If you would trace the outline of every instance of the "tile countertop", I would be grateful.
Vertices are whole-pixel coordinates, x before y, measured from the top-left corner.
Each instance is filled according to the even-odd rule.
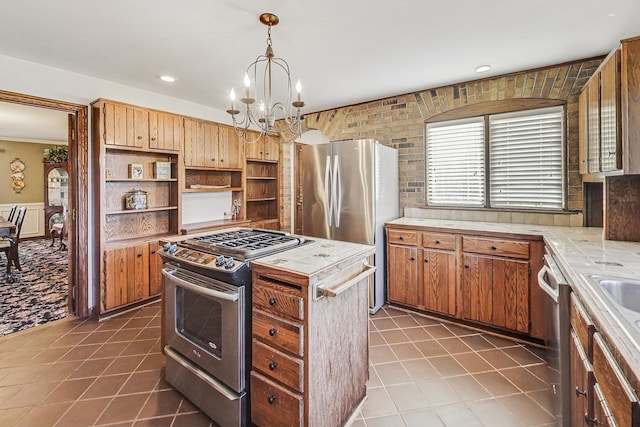
[[[445,229],[455,232],[479,232],[502,233],[513,236],[515,234],[535,238],[542,238],[568,281],[592,316],[597,328],[617,350],[617,354],[622,357],[640,380],[640,328],[632,323],[635,318],[640,319],[640,313],[635,313],[614,304],[604,292],[585,276],[592,274],[638,280],[640,276],[640,243],[604,240],[602,228],[567,227],[517,224],[411,218],[400,218],[388,223],[396,226],[417,227],[427,229]]]
[[[304,276],[310,277],[314,276],[330,267],[355,257],[366,257],[373,253],[374,246],[332,240],[328,240],[312,237],[304,237],[311,242],[301,246],[251,261],[252,265],[256,265],[265,266]]]

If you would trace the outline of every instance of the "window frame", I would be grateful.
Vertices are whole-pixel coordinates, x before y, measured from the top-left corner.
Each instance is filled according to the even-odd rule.
[[[424,136],[425,150],[424,154],[425,168],[425,183],[424,202],[426,207],[459,210],[478,210],[508,212],[523,212],[560,213],[568,211],[568,178],[567,151],[569,130],[567,124],[567,103],[561,100],[543,99],[510,99],[506,100],[486,102],[457,108],[432,117],[424,122]],[[543,109],[551,107],[562,107],[562,135],[561,160],[562,164],[561,181],[561,194],[562,202],[560,208],[512,207],[491,207],[491,183],[490,176],[491,172],[490,143],[490,116],[507,113],[516,113],[531,110]],[[475,205],[455,205],[429,204],[428,197],[428,154],[427,127],[431,124],[457,120],[471,119],[481,117],[484,121],[484,142],[485,180],[484,196],[485,202],[483,206]]]

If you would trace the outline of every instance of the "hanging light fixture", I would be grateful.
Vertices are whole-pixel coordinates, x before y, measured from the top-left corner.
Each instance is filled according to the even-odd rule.
[[[290,142],[301,135],[301,122],[303,118],[300,110],[305,104],[301,100],[301,84],[299,79],[295,87],[297,94],[295,101],[292,96],[292,88],[290,72],[288,63],[282,58],[275,57],[272,46],[271,33],[272,26],[279,24],[279,18],[271,13],[264,13],[260,15],[260,22],[268,27],[267,47],[265,54],[257,57],[255,61],[248,66],[244,75],[244,95],[240,100],[244,107],[244,115],[240,115],[240,111],[235,108],[236,98],[236,91],[232,88],[230,94],[231,108],[227,111],[232,117],[236,134],[245,142],[252,143],[267,135],[279,136],[282,142]],[[285,102],[275,101],[272,96],[272,74],[275,71],[285,72],[288,98]],[[259,136],[253,137],[248,131],[254,129],[259,131]],[[276,113],[281,115],[278,128],[275,127]]]

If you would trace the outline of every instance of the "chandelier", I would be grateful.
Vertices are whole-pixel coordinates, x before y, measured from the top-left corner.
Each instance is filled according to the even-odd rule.
[[[283,142],[290,142],[301,135],[301,124],[303,117],[300,110],[305,104],[301,100],[301,85],[299,79],[296,85],[297,98],[293,101],[291,79],[289,65],[284,59],[275,57],[272,46],[271,33],[272,26],[279,24],[279,18],[271,13],[264,13],[260,15],[260,22],[268,27],[267,47],[265,54],[257,57],[255,61],[248,66],[244,75],[244,96],[239,100],[243,105],[240,109],[244,109],[243,116],[235,106],[236,98],[236,91],[232,88],[230,94],[231,107],[227,112],[232,116],[235,132],[245,143],[253,143],[268,135],[277,136]],[[273,71],[284,72],[286,79],[286,94],[288,98],[285,103],[273,99]],[[259,134],[253,137],[250,130],[259,130]],[[276,114],[282,117],[278,119],[278,126],[276,126]]]

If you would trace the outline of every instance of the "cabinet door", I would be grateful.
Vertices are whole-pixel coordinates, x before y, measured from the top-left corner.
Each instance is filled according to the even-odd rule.
[[[569,385],[571,398],[571,420],[570,425],[577,427],[582,426],[588,427],[585,414],[591,414],[592,410],[589,407],[592,400],[593,374],[593,370],[581,345],[579,339],[572,329],[569,346],[571,369],[570,376],[571,380]]]
[[[579,97],[579,170],[581,174],[588,174],[589,158],[588,144],[589,138],[589,126],[588,122],[589,112],[589,103],[588,86],[585,86]]]
[[[389,250],[388,253],[389,258],[388,262],[389,266],[388,277],[388,300],[396,302],[416,306],[418,305],[418,278],[417,255],[417,248],[397,245],[388,245]]]
[[[245,155],[247,159],[262,160],[263,158],[263,138],[259,138],[256,142],[250,143],[246,142],[244,143],[245,151]],[[249,133],[247,140],[252,141],[258,137],[258,133],[254,132]]]
[[[162,270],[164,266],[164,263],[162,259],[157,253],[159,247],[159,243],[155,242],[151,242],[149,245],[149,296],[159,295],[161,292],[163,280],[162,279]]]
[[[593,398],[594,402],[593,415],[592,421],[588,425],[600,427],[618,427],[615,417],[612,413],[608,403],[602,392],[600,387],[597,383],[593,388]],[[630,426],[632,424],[626,424]]]
[[[111,145],[142,148],[146,138],[148,144],[148,127],[146,132],[142,129],[143,123],[148,126],[148,115],[146,119],[142,109],[120,104],[104,103],[103,106],[104,140],[106,145]]]
[[[262,152],[262,156],[264,160],[279,161],[279,144],[277,138],[273,136],[269,136],[264,140]]]
[[[185,119],[185,139],[184,144],[185,148],[184,152],[185,166],[200,167],[208,167],[215,168],[219,167],[218,127],[216,123],[197,120]]]
[[[242,155],[244,151],[240,140],[235,133],[234,129],[229,126],[219,126],[218,147],[219,145],[218,152],[219,158],[218,167],[223,168],[230,168],[237,169],[242,168],[243,160]]]
[[[507,259],[463,254],[463,268],[461,284],[462,318],[482,322],[494,326],[508,329],[525,333],[529,332],[529,265],[527,261],[511,260]]]
[[[619,71],[620,51],[616,50],[603,66],[600,73],[600,127],[601,149],[601,164],[603,172],[611,171],[621,169],[622,165],[622,160],[620,118],[620,86]]]
[[[588,173],[596,173],[600,171],[600,82],[599,75],[594,75],[587,85],[588,89],[588,156],[589,160],[588,165]]]
[[[493,312],[492,325],[525,333],[529,333],[529,266],[528,262],[503,259],[492,259],[493,307]]]
[[[129,280],[128,261],[128,252],[127,248],[105,249],[104,256],[104,275],[101,286],[101,294],[100,298],[101,306],[101,311],[109,310],[123,305],[128,302],[127,284]]]
[[[183,128],[183,118],[180,116],[152,111],[149,111],[149,122],[150,136],[149,140],[150,148],[175,151],[180,151],[183,144],[184,129]]]
[[[452,315],[455,315],[455,287],[456,283],[455,258],[455,252],[450,252],[426,249],[422,249],[422,264],[423,270],[421,291],[421,306],[425,307],[426,309]]]
[[[142,243],[129,248],[128,249],[129,282],[127,291],[128,295],[128,302],[140,301],[149,297],[149,247],[148,243]]]
[[[492,262],[491,258],[475,255],[463,254],[463,270],[461,283],[462,313],[462,318],[491,324],[493,307],[492,306],[493,301],[491,285],[491,276]]]

